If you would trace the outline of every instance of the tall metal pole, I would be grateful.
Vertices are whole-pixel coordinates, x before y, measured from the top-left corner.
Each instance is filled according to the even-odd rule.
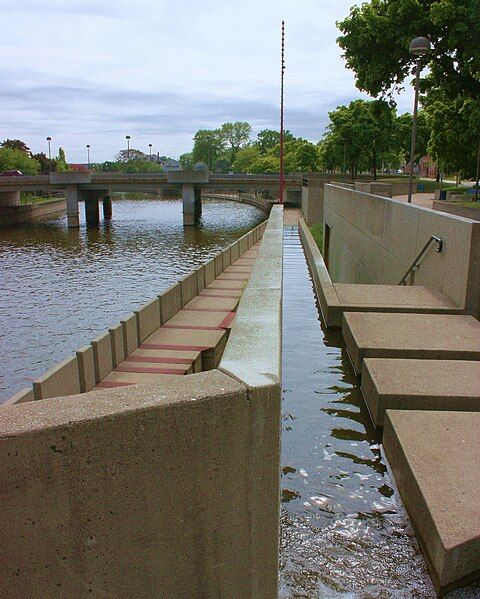
[[[479,197],[479,193],[480,175],[480,143],[479,141],[479,145],[477,157],[477,161],[476,182],[475,197],[474,201],[477,202]]]
[[[86,145],[87,151],[87,156],[88,170],[90,170],[90,145],[88,144]]]
[[[51,153],[51,137],[49,136],[45,139],[47,139],[48,145],[49,163],[49,172],[52,172]]]
[[[281,96],[280,119],[280,167],[279,202],[283,204],[284,198],[284,83],[285,61],[285,22],[282,20],[281,45]]]
[[[418,58],[416,73],[415,94],[414,107],[412,129],[411,151],[410,156],[409,190],[408,193],[408,203],[411,203],[412,199],[413,191],[414,166],[415,158],[416,142],[417,130],[418,108],[419,93],[420,77],[422,56]]]

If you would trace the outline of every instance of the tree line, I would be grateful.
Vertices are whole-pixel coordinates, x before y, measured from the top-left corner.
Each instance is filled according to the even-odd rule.
[[[43,152],[33,154],[25,142],[17,139],[5,139],[0,145],[0,172],[12,170],[18,170],[25,174],[33,175],[36,174],[46,174],[52,171],[56,171],[63,172],[68,170],[65,153],[60,146],[58,155],[50,160]]]

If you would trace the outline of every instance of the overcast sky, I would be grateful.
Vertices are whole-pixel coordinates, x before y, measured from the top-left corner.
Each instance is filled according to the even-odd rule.
[[[338,33],[334,22],[346,16],[354,0],[90,0],[0,0],[2,20],[0,78],[0,138],[19,138],[27,142],[34,152],[45,150],[47,134],[52,137],[55,154],[59,145],[65,148],[69,162],[86,162],[86,143],[92,144],[92,161],[109,160],[125,145],[125,134],[132,135],[132,147],[148,152],[148,143],[152,143],[154,151],[174,157],[191,149],[193,134],[200,128],[214,128],[226,121],[245,120],[251,123],[255,133],[264,128],[278,128],[280,22],[286,20],[286,127],[295,134],[317,142],[321,137],[328,119],[327,112],[362,95],[356,90],[352,74],[346,69],[335,41]],[[412,92],[409,88],[399,99],[399,110],[404,111],[410,108]]]

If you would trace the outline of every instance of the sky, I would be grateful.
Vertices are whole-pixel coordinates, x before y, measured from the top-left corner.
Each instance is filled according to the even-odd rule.
[[[176,157],[192,148],[192,137],[199,128],[215,128],[227,121],[249,121],[255,134],[263,128],[279,129],[280,29],[282,18],[286,23],[286,76],[285,88],[286,126],[293,134],[316,142],[321,138],[327,124],[329,111],[356,98],[367,97],[356,89],[353,74],[346,68],[335,40],[339,35],[335,22],[344,18],[355,0],[107,0],[0,0],[2,19],[0,84],[0,139],[15,138],[24,140],[33,152],[46,151],[46,137],[51,135],[54,155],[63,146],[69,162],[86,162],[86,144],[91,144],[91,161],[109,160],[126,145],[125,134],[131,135],[131,146],[147,153],[149,142],[162,155]],[[412,91],[408,89],[397,100],[400,113],[410,109]]]

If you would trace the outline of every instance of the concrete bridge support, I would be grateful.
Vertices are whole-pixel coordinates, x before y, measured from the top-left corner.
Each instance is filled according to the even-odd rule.
[[[4,191],[0,193],[0,207],[13,206],[20,206],[20,192],[16,191]]]
[[[79,228],[79,207],[78,205],[80,192],[76,184],[71,186],[66,186],[67,210],[67,220],[69,228]]]
[[[194,226],[197,222],[202,213],[201,194],[201,189],[195,188],[194,184],[184,184],[182,188],[183,208],[183,222],[184,226]]]
[[[111,220],[112,218],[112,202],[111,195],[105,195],[103,198],[103,214],[104,220]]]
[[[96,198],[89,198],[85,197],[85,211],[87,226],[98,226],[100,221],[99,214],[99,199],[95,197]]]

